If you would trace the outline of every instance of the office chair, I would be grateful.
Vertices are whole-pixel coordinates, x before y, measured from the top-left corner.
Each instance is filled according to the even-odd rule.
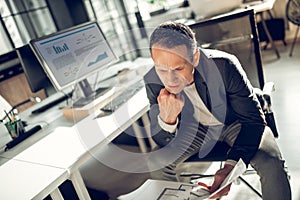
[[[255,88],[255,92],[257,96],[262,108],[264,113],[265,113],[267,124],[269,126],[273,133],[276,138],[278,137],[278,131],[276,125],[274,116],[271,107],[272,109],[271,98],[271,94],[274,90],[274,83],[272,82],[268,82],[262,90],[258,88]],[[220,168],[222,167],[222,163],[226,161],[227,157],[227,153],[230,148],[230,146],[225,142],[217,142],[216,144],[208,154],[204,157],[203,158],[199,158],[198,153],[197,153],[186,160],[185,163],[190,162],[221,162],[221,164]],[[207,177],[212,177],[215,175],[213,174],[200,174],[194,173],[184,172],[179,176],[186,177],[190,177],[191,179],[195,179]],[[261,198],[262,198],[262,196],[260,192],[256,189],[242,177],[240,176],[237,178],[249,187],[251,190]],[[246,174],[253,171],[248,169],[245,173]]]
[[[191,29],[195,32],[198,45],[202,48],[206,48],[222,50],[231,54],[236,55],[243,67],[249,79],[253,86],[258,88],[263,89],[265,83],[263,73],[261,53],[259,41],[258,36],[257,25],[254,10],[244,10],[236,13],[223,15],[209,19],[203,20],[190,25],[189,25]],[[243,25],[241,28],[241,23]]]
[[[278,137],[278,132],[276,127],[274,115],[271,109],[271,93],[275,90],[274,83],[265,83],[259,39],[255,13],[253,9],[249,10],[245,10],[201,21],[195,23],[190,25],[191,29],[195,32],[198,45],[203,48],[212,48],[219,49],[237,56],[246,73],[248,78],[253,86],[258,97],[265,114],[268,125],[271,129],[275,137]],[[295,2],[297,2],[300,9],[300,0],[289,0]],[[299,14],[298,16],[298,22],[300,21]]]
[[[288,20],[289,21],[297,26],[297,27],[293,41],[290,51],[289,56],[291,57],[293,52],[294,46],[297,40],[297,36],[299,31],[300,21],[300,0],[289,0],[286,5],[286,16]]]
[[[278,133],[273,112],[272,113],[271,94],[274,89],[274,83],[270,82],[265,84],[263,72],[261,54],[256,23],[255,14],[253,10],[244,11],[207,20],[198,22],[189,26],[195,31],[198,44],[204,48],[216,48],[236,55],[239,59],[250,81],[255,88],[255,92],[258,98],[264,113],[265,113],[267,123],[273,132],[274,136],[278,138]],[[192,156],[184,162],[222,162],[226,160],[228,150],[231,147],[224,142],[217,142],[213,149],[204,158],[199,158],[198,153]],[[257,190],[243,178],[239,177],[240,180],[244,183],[254,192],[260,197],[262,197],[261,193]],[[214,175],[193,174],[185,172],[180,175],[183,176],[189,176],[193,178],[205,177],[209,176],[213,177]],[[223,33],[226,32],[226,34],[212,35],[208,31],[209,37],[207,37],[207,30],[212,30],[215,29],[222,29]],[[244,24],[241,29],[240,24]]]

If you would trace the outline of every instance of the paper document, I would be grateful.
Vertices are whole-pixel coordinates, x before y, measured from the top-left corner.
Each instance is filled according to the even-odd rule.
[[[246,171],[246,166],[244,162],[243,162],[241,158],[236,164],[235,166],[220,186],[219,189],[212,193],[210,196],[211,197],[218,193],[219,192],[234,181]]]
[[[196,195],[194,196],[202,197],[197,199],[207,199],[211,198],[218,193],[227,186],[233,182],[246,171],[246,166],[242,160],[243,159],[240,159],[232,170],[227,176],[224,180],[222,184],[220,185],[219,189],[214,192],[210,194],[208,190],[208,189],[205,188],[201,186],[194,187],[192,191],[191,190],[191,195]],[[198,179],[201,180],[201,179],[202,178]]]
[[[178,200],[188,199],[191,200],[206,200],[210,198],[219,192],[245,172],[246,166],[242,160],[240,159],[232,170],[224,180],[219,189],[213,193],[211,195],[209,191],[209,186],[204,183],[198,184],[204,178],[199,178],[197,184],[192,184],[176,182],[169,181],[155,180],[148,179],[146,182],[137,189],[128,194],[122,195],[117,198],[120,200]]]

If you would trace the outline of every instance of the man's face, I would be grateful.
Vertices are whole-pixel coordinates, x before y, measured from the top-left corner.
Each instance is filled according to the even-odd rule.
[[[180,93],[184,88],[187,85],[193,82],[194,80],[193,74],[195,66],[199,63],[196,61],[191,62],[187,52],[187,49],[185,45],[178,46],[171,49],[166,48],[158,45],[152,45],[152,58],[154,62],[156,71],[160,79],[164,85],[167,90],[171,93],[176,94]],[[195,55],[193,59],[195,60]]]

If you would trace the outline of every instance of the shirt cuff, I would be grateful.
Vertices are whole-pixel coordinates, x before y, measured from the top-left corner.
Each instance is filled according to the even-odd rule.
[[[169,132],[170,133],[175,133],[177,128],[178,122],[178,118],[176,119],[176,123],[173,125],[168,124],[166,123],[162,120],[161,119],[158,114],[157,118],[158,116],[158,123],[161,128],[165,131]]]
[[[237,161],[231,159],[227,159],[225,162],[225,164],[228,164],[234,166],[236,165]]]

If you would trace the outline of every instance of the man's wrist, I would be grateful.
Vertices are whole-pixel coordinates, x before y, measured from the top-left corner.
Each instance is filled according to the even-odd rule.
[[[175,125],[177,121],[177,117],[174,119],[169,119],[171,118],[167,119],[163,118],[165,117],[161,117],[159,114],[160,119],[166,124],[171,125]]]
[[[161,128],[165,131],[172,133],[176,133],[175,132],[177,128],[178,122],[178,118],[176,119],[175,124],[170,124],[166,123],[161,119],[159,115],[157,116],[158,118],[158,123]]]

